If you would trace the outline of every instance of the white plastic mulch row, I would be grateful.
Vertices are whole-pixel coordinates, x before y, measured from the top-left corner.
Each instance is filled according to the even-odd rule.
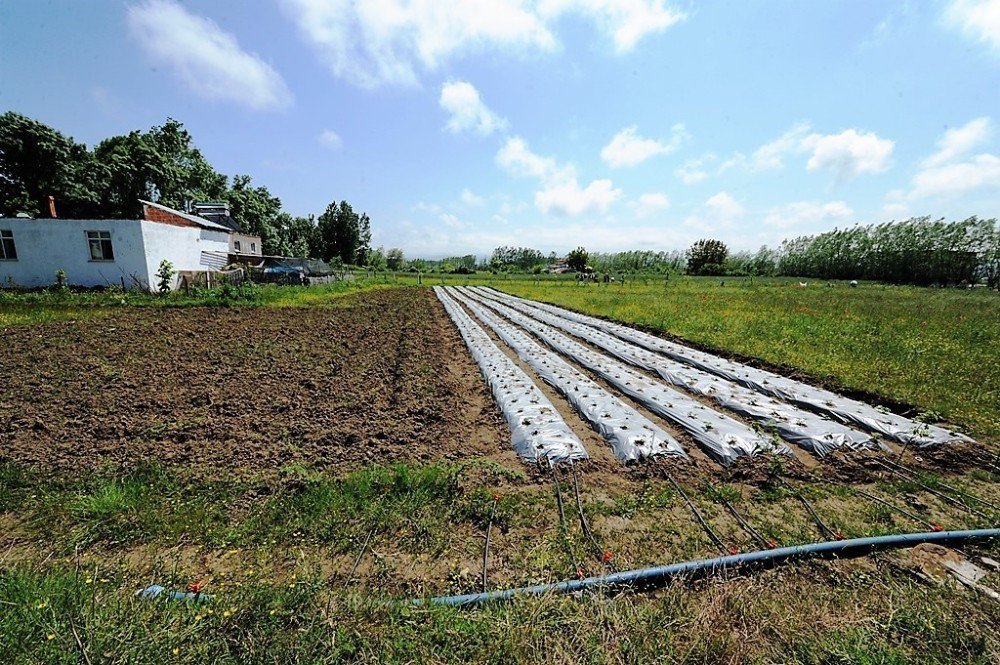
[[[610,393],[584,374],[538,343],[511,323],[505,321],[455,290],[446,288],[446,293],[462,304],[486,326],[499,336],[508,346],[546,382],[563,395],[583,417],[608,441],[617,457],[626,462],[664,455],[686,456],[682,446],[667,432],[624,402]]]
[[[555,408],[523,370],[502,352],[479,326],[439,287],[433,289],[457,328],[490,387],[494,398],[499,406],[512,432],[512,442],[516,452],[524,459],[534,462],[545,460],[550,464],[560,461],[586,459],[588,455],[580,440],[558,413]]]
[[[490,293],[523,302],[562,317],[609,333],[650,350],[663,354],[675,360],[779,399],[906,444],[928,447],[957,441],[974,442],[970,437],[938,426],[921,423],[902,416],[880,410],[868,404],[761,369],[751,367],[700,351],[624,326],[574,312],[548,304],[517,298],[491,289]]]
[[[845,448],[853,450],[876,449],[882,447],[870,435],[796,407],[694,367],[685,365],[599,330],[550,313],[522,301],[489,291],[479,290],[482,295],[498,300],[531,317],[577,336],[605,350],[627,363],[656,373],[669,383],[716,402],[722,407],[777,431],[781,437],[821,457],[835,450]]]
[[[591,349],[558,332],[551,327],[516,311],[505,305],[468,289],[460,288],[459,291],[533,333],[553,349],[582,366],[588,368],[610,384],[653,412],[676,425],[690,436],[716,461],[728,465],[740,457],[767,452],[790,454],[790,450],[784,444],[761,432],[754,431],[739,421],[709,408],[700,402],[630,368],[623,363]]]

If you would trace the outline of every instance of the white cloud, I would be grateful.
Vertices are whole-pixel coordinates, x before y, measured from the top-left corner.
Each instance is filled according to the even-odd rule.
[[[661,193],[646,193],[641,195],[638,199],[630,204],[634,211],[637,218],[646,218],[670,208],[670,201],[668,197]]]
[[[561,255],[580,244],[580,238],[586,238],[586,246],[608,251],[617,251],[641,249],[668,250],[686,247],[699,237],[697,233],[681,226],[671,227],[658,223],[640,224],[609,224],[604,220],[566,220],[555,218],[544,224],[522,223],[517,219],[493,218],[471,223],[463,228],[449,228],[441,224],[418,224],[411,221],[387,222],[379,227],[376,241],[402,247],[408,257],[435,258],[473,253],[485,259],[496,246],[506,245],[535,247],[546,253],[554,251]]]
[[[834,201],[826,203],[820,203],[808,201],[799,201],[771,209],[764,218],[764,224],[781,229],[789,229],[795,227],[829,225],[850,219],[855,213],[844,201]]]
[[[538,3],[542,15],[548,18],[556,18],[563,13],[574,12],[589,17],[612,36],[616,50],[620,53],[629,52],[646,35],[662,31],[672,26],[685,18],[685,14],[679,10],[669,7],[663,0],[543,0]]]
[[[882,209],[883,215],[892,219],[904,219],[910,217],[910,209],[907,204],[899,202],[893,202],[889,201],[884,204]],[[887,197],[888,198],[892,197],[892,191]]]
[[[611,205],[621,197],[622,191],[613,187],[611,181],[606,179],[593,180],[586,188],[582,188],[574,177],[571,180],[551,185],[535,194],[536,207],[545,214],[550,214],[573,217],[593,212],[606,212]]]
[[[731,220],[743,215],[745,209],[731,195],[724,191],[722,191],[709,198],[705,203],[705,207],[716,217],[720,219]]]
[[[574,13],[589,19],[611,36],[617,52],[628,52],[646,35],[665,30],[685,17],[683,13],[668,6],[664,0],[446,0],[384,0],[361,2],[350,0],[283,0],[284,6],[308,41],[317,49],[334,74],[361,86],[372,87],[388,84],[416,85],[422,71],[435,71],[449,60],[469,52],[482,52],[490,49],[520,52],[527,50],[553,51],[560,47],[552,29],[562,15]]]
[[[513,175],[529,176],[540,180],[543,188],[535,193],[535,206],[544,213],[562,216],[577,216],[594,211],[604,212],[623,195],[620,189],[614,188],[610,180],[602,179],[592,181],[585,187],[581,187],[576,175],[576,169],[571,165],[560,166],[552,157],[546,157],[533,153],[521,137],[512,137],[507,140],[496,155],[496,163]]]
[[[809,135],[810,127],[809,123],[798,123],[777,139],[758,148],[753,154],[750,161],[750,169],[755,170],[769,170],[783,167],[783,157],[788,153],[800,151],[803,140]],[[732,163],[729,167],[723,166],[728,168],[736,164]]]
[[[991,133],[991,123],[989,117],[981,117],[970,121],[961,127],[949,129],[938,142],[939,151],[923,160],[922,166],[926,168],[939,166],[967,153],[988,139]]]
[[[959,27],[967,36],[985,43],[1000,54],[1000,0],[952,0],[945,10],[945,17],[948,22]]]
[[[568,166],[560,170],[557,166],[555,160],[549,157],[543,157],[531,151],[524,140],[519,137],[513,137],[508,139],[497,154],[496,160],[499,165],[512,174],[529,176],[545,180],[561,177],[572,177],[573,171]]]
[[[317,138],[318,141],[322,146],[332,150],[339,150],[343,147],[343,142],[340,136],[335,131],[327,129],[324,129]]]
[[[687,161],[674,171],[674,175],[685,184],[689,185],[696,184],[705,180],[710,176],[706,169],[708,164],[716,160],[715,154],[707,154],[701,157]]]
[[[470,207],[482,207],[485,203],[485,199],[477,195],[469,189],[466,188],[461,191],[460,198],[461,203]]]
[[[234,102],[245,105],[255,110],[272,110],[290,107],[293,98],[281,76],[257,55],[243,50],[234,36],[220,28],[215,22],[191,13],[174,0],[148,0],[127,8],[127,19],[132,36],[155,61],[168,66],[182,83],[194,93],[206,99]]]
[[[838,134],[825,135],[812,132],[809,123],[798,123],[777,139],[758,148],[748,161],[738,154],[724,164],[720,171],[742,164],[751,170],[756,171],[780,168],[784,166],[784,158],[789,154],[806,153],[810,155],[806,166],[809,171],[827,170],[833,172],[839,182],[851,180],[861,173],[881,173],[888,169],[889,161],[895,145],[893,141],[881,138],[873,132],[860,132],[855,129],[848,129]]]
[[[612,139],[601,151],[601,158],[612,168],[630,167],[635,166],[657,155],[668,154],[676,150],[688,136],[682,124],[672,126],[672,134],[670,140],[666,142],[655,139],[645,138],[638,135],[638,129],[636,125],[629,126],[616,134]]]
[[[476,88],[470,83],[463,81],[449,81],[442,86],[439,102],[442,109],[449,113],[450,117],[446,125],[449,131],[456,134],[467,131],[474,131],[484,136],[491,135],[494,131],[506,129],[508,124],[506,119],[499,117],[484,104]]]
[[[914,177],[911,198],[944,197],[955,197],[975,190],[986,189],[1000,191],[1000,158],[991,154],[980,154],[966,161],[923,169]]]
[[[722,230],[731,230],[735,225],[745,214],[745,208],[727,192],[721,191],[706,200],[699,210],[684,220],[684,225],[703,233],[716,233]]]
[[[982,117],[973,120],[960,127],[950,129],[939,138],[936,151],[921,161],[921,167],[914,176],[909,190],[893,190],[886,195],[886,208],[900,209],[908,202],[929,198],[952,198],[979,190],[1000,191],[1000,158],[988,152],[968,157],[968,153],[988,139],[992,130],[990,118]]]
[[[812,153],[807,163],[807,170],[828,170],[834,172],[840,182],[852,179],[862,173],[882,173],[888,169],[888,163],[894,148],[894,141],[880,138],[874,132],[858,133],[854,128],[835,135],[826,135],[812,134],[804,139],[801,146]]]

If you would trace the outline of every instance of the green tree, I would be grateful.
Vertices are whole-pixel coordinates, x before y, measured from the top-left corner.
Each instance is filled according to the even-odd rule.
[[[371,251],[371,229],[370,220],[366,213],[362,213],[357,219],[358,234],[357,235],[357,245],[355,252],[354,262],[358,265],[367,265],[369,261],[368,257]]]
[[[277,237],[274,254],[302,258],[316,257],[320,255],[316,248],[318,235],[314,219],[310,217],[293,216],[285,212],[280,212],[274,220],[274,227]]]
[[[233,184],[224,197],[229,203],[231,217],[247,232],[261,237],[262,251],[265,255],[285,255],[290,253],[290,249],[281,237],[278,216],[281,212],[281,202],[279,198],[271,195],[265,186],[252,187],[250,175],[236,175],[233,179]]]
[[[387,267],[387,262],[386,253],[383,247],[380,246],[368,252],[365,265],[368,268],[375,271],[384,271]]]
[[[51,127],[14,112],[0,114],[0,215],[13,215],[22,212],[41,217],[49,217],[48,196],[55,196],[58,215],[65,217],[84,217],[94,215],[97,204],[98,196],[93,187],[94,177],[93,163],[85,145],[77,143]]]
[[[366,214],[358,215],[347,201],[342,201],[338,204],[332,202],[318,218],[318,243],[321,258],[328,261],[336,257],[346,264],[356,264],[359,258],[363,261],[370,249],[370,222]]]
[[[387,267],[391,270],[402,270],[405,266],[405,256],[402,249],[393,247],[395,248],[390,248],[386,254]]]
[[[589,258],[588,252],[582,247],[578,247],[567,254],[566,264],[574,271],[581,272],[586,268]]]
[[[191,136],[179,121],[168,119],[164,126],[155,126],[147,132],[134,131],[126,135],[108,138],[97,145],[93,150],[94,176],[99,195],[98,216],[106,218],[139,218],[143,212],[139,199],[151,200],[173,208],[183,209],[190,201],[223,199],[226,192],[227,177],[215,171],[194,145]]]
[[[156,274],[158,289],[161,295],[167,293],[171,290],[176,272],[172,263],[167,259],[163,259],[160,263]]]
[[[711,239],[702,239],[695,242],[687,251],[687,273],[694,275],[718,275],[723,273],[728,254],[728,248],[722,241]]]

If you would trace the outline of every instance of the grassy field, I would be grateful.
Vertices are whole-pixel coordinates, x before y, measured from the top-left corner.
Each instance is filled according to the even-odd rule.
[[[396,444],[421,453],[389,466],[365,457],[332,472],[302,461],[273,468],[207,468],[196,463],[146,462],[119,467],[95,458],[75,472],[50,472],[6,457],[3,437],[16,435],[0,427],[0,663],[197,662],[397,662],[980,663],[1000,662],[1000,605],[953,584],[934,586],[918,579],[909,553],[890,553],[849,561],[805,563],[759,574],[674,585],[656,592],[615,596],[548,597],[470,611],[410,605],[406,598],[477,590],[485,527],[493,514],[490,588],[557,580],[605,570],[574,516],[561,527],[550,477],[520,463],[502,440],[490,455],[486,443],[418,447],[411,439]],[[983,442],[1000,443],[999,299],[996,293],[814,284],[799,289],[795,280],[672,279],[604,286],[544,278],[424,277],[422,283],[491,284],[505,291],[644,326],[731,353],[797,368],[818,378],[912,404],[960,424]],[[861,498],[856,489],[873,492],[947,529],[996,526],[1000,513],[976,516],[936,499],[913,482],[832,465],[797,471],[768,459],[763,468],[725,476],[677,467],[687,493],[727,544],[746,551],[757,547],[719,502],[724,495],[768,538],[784,545],[820,540],[816,524],[777,474],[796,473],[793,482],[825,521],[847,537],[923,530],[913,519]],[[42,367],[42,355],[74,343],[83,326],[94,328],[80,352],[82,367],[109,370],[108,391],[120,380],[139,382],[135,351],[98,349],[105,320],[131,321],[127,308],[189,308],[196,327],[219,317],[205,307],[331,307],[323,344],[357,365],[363,343],[387,334],[368,322],[358,335],[346,335],[336,323],[340,309],[399,292],[369,292],[415,281],[412,277],[380,276],[317,288],[269,287],[154,297],[132,294],[0,293],[0,327],[40,342],[31,356],[40,373],[71,385],[61,362]],[[716,554],[679,496],[661,477],[597,462],[581,469],[582,511],[619,570]],[[377,449],[385,432],[382,414],[424,418],[421,429],[441,428],[441,416],[416,399],[392,400],[369,376],[339,387],[329,401],[368,405],[369,422],[356,422],[358,440]],[[119,408],[103,436],[117,445],[141,436],[174,450],[211,438],[218,416],[162,433],[135,422],[115,424],[137,414]],[[167,403],[150,382],[151,408],[223,413],[251,400],[246,396],[181,392]],[[926,472],[919,479],[933,488],[943,482],[997,503],[999,475],[978,469],[960,473]],[[211,604],[152,602],[134,595],[151,582],[177,590],[196,580],[206,582]],[[262,367],[286,368],[310,342],[294,338],[270,347],[269,333],[245,341],[262,352]],[[439,388],[430,376],[420,390],[472,404],[475,368]],[[276,410],[318,416],[296,377],[273,399]],[[231,392],[242,360],[219,355],[190,370],[204,384],[203,372],[216,371]],[[18,435],[67,437],[66,430],[32,419],[18,424]],[[430,356],[428,347],[408,352],[389,344],[386,373],[394,376],[400,353]],[[145,349],[147,364],[161,357],[177,344]],[[342,458],[337,441],[307,451]],[[372,546],[354,575],[354,561],[369,536]],[[422,315],[399,325],[419,337]],[[970,551],[1000,558],[997,543]],[[169,334],[191,340],[173,316]],[[985,581],[1000,586],[1000,573]]]
[[[77,291],[52,289],[29,292],[16,292],[0,289],[0,329],[8,326],[81,319],[105,315],[123,308],[133,307],[154,308],[219,307],[300,307],[329,305],[339,297],[371,289],[388,288],[393,285],[386,279],[368,279],[361,277],[353,281],[345,281],[305,288],[296,286],[254,285],[208,289],[193,289],[189,292],[178,291],[162,296],[136,291]]]

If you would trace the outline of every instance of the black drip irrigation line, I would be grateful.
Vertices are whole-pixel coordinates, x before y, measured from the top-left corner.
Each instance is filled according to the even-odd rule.
[[[811,516],[816,524],[822,536],[835,541],[843,540],[843,535],[838,531],[834,531],[827,526],[820,517],[811,504],[798,490],[790,485],[785,480],[780,481],[798,498]]]
[[[854,489],[854,492],[876,503],[883,505],[936,532],[943,530],[941,526],[933,524],[921,517],[894,504],[887,500],[860,489]]]
[[[729,550],[715,532],[711,528],[698,509],[669,472],[664,466],[659,466],[660,470],[684,500],[696,518],[711,540],[723,554],[729,553]]]
[[[557,467],[553,466],[551,471],[555,488],[561,529],[563,537],[564,543],[570,556],[574,571],[578,572],[581,570],[576,560],[569,534],[561,491],[560,484],[560,480],[556,471]]]
[[[772,541],[766,540],[736,509],[724,496],[717,492],[717,497],[737,521],[740,525],[762,548],[769,549],[776,549],[776,544]]]
[[[782,564],[813,558],[840,559],[864,556],[875,552],[908,548],[925,543],[957,546],[967,543],[1000,538],[1000,528],[974,530],[913,533],[822,542],[685,562],[582,579],[484,593],[411,600],[414,605],[434,604],[466,608],[509,601],[522,596],[538,596],[566,593],[581,593],[586,591],[613,592],[659,588],[676,579],[688,580],[738,571],[770,569]]]
[[[498,498],[494,496],[486,532],[483,557],[482,574],[482,589],[485,594],[487,587],[487,575],[489,550],[491,535],[491,530],[497,507],[498,502]]]
[[[979,497],[969,492],[947,484],[939,480],[937,484],[941,487],[960,496],[968,498],[983,505],[995,510],[1000,510],[1000,506]],[[917,471],[896,462],[887,462],[893,467],[908,474],[915,479],[917,478]]]
[[[585,535],[587,536],[594,548],[599,561],[605,566],[613,571],[615,571],[611,563],[609,554],[601,546],[594,535],[587,521],[582,507],[582,503],[579,490],[578,476],[575,464],[571,464],[575,495],[581,527]]]
[[[935,496],[949,503],[957,506],[969,512],[988,520],[990,518],[980,511],[968,505],[966,502],[947,495],[933,488],[922,482],[914,476],[899,470],[879,460],[875,460],[877,464],[900,477],[911,482],[916,482],[921,488]]]
[[[359,565],[377,529],[377,525],[373,525],[367,535],[347,577],[347,583],[350,584]]]

